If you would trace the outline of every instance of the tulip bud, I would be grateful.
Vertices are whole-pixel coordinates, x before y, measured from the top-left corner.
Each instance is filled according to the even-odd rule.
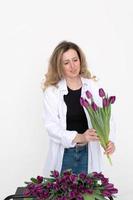
[[[104,190],[103,189],[102,195],[105,196],[110,197],[111,195],[110,191]]]
[[[37,176],[37,179],[38,183],[42,183],[43,181],[43,177],[41,176]]]
[[[84,106],[84,100],[81,96],[80,98],[80,102],[81,106]]]
[[[101,89],[100,87],[99,91],[99,95],[100,97],[104,97],[105,95],[105,93],[102,87]]]
[[[112,104],[115,102],[116,98],[115,96],[110,96],[109,99],[109,103]]]
[[[107,107],[109,104],[109,100],[106,98],[104,98],[103,101],[103,107]]]
[[[52,171],[52,176],[55,178],[59,177],[59,172],[57,170],[53,170],[55,171]]]
[[[80,100],[80,104],[86,108],[88,108],[89,104],[89,102],[85,99],[81,97]]]
[[[91,104],[93,110],[96,111],[98,110],[98,107],[95,102],[92,102],[92,106]]]
[[[114,189],[114,185],[111,183],[106,184],[104,187],[104,188],[108,190]]]
[[[91,105],[89,103],[86,98],[84,101],[84,107],[87,108]]]
[[[92,98],[92,96],[91,92],[87,90],[86,93],[87,98],[90,99]]]
[[[23,191],[25,192],[23,193],[25,197],[29,197],[31,195],[31,191],[27,188]]]

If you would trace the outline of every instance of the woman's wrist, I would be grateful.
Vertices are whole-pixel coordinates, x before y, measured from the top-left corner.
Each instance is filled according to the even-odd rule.
[[[75,138],[74,137],[73,143],[85,143],[86,142],[85,139],[84,135],[79,133],[78,132]]]

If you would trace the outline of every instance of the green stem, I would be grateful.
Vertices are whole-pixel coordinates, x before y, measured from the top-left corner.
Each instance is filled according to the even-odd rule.
[[[112,162],[111,158],[107,153],[107,157],[111,166],[112,166]]]

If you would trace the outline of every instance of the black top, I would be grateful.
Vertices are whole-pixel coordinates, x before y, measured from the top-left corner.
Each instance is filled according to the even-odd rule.
[[[69,87],[68,89],[68,94],[66,95],[64,95],[64,100],[67,106],[67,117],[66,115],[67,123],[67,130],[74,130],[81,134],[88,129],[88,125],[86,116],[83,108],[80,103],[81,92],[81,88],[76,90],[71,90]]]

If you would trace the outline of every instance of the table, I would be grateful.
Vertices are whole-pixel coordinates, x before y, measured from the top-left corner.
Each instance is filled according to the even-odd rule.
[[[10,195],[5,198],[4,200],[23,200],[25,198],[26,200],[26,197],[24,197],[23,192],[25,188],[26,187],[18,187],[14,195]],[[31,198],[34,200],[36,199],[32,197],[27,197],[28,199]]]

